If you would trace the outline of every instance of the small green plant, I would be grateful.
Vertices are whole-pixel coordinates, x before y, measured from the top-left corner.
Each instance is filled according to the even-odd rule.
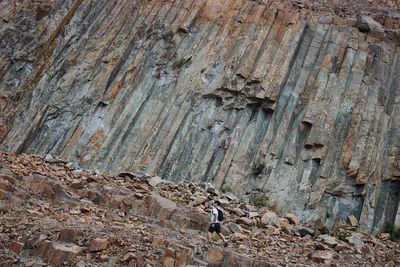
[[[234,193],[234,190],[231,186],[227,185],[223,188],[223,192],[226,193]]]
[[[386,221],[383,226],[382,231],[384,233],[389,233],[392,240],[400,240],[400,227],[396,227],[393,222]]]
[[[262,207],[267,205],[267,198],[265,194],[256,194],[258,195],[254,195],[251,197],[251,201],[254,206],[258,207]]]
[[[349,232],[344,229],[339,229],[338,235],[338,239],[345,242],[348,242],[347,237],[348,239]]]

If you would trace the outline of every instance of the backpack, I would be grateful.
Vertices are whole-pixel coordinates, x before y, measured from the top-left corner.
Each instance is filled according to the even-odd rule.
[[[217,217],[218,221],[222,222],[221,221],[224,219],[223,212],[218,208],[217,208],[218,214],[218,219]]]

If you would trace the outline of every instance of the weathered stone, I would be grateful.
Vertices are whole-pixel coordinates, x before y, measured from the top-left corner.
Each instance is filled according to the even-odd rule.
[[[247,247],[251,247],[251,242],[249,237],[241,233],[237,232],[235,234],[234,232],[230,239],[231,243],[232,242],[242,241]]]
[[[219,205],[223,208],[226,208],[230,206],[230,204],[229,200],[222,198],[218,199],[218,201]]]
[[[109,256],[106,254],[101,254],[97,256],[97,260],[100,262],[107,262],[109,260]]]
[[[278,225],[282,230],[291,231],[294,229],[293,225],[291,225],[287,219],[283,218],[279,218],[278,221]]]
[[[104,250],[108,248],[109,244],[109,239],[107,238],[97,238],[92,241],[91,241],[89,249],[92,252],[96,252]]]
[[[257,212],[249,212],[248,216],[250,217],[248,218],[253,218],[260,217],[259,213]]]
[[[253,220],[249,219],[251,218],[242,217],[237,219],[236,218],[236,223],[240,225],[245,225],[252,226],[254,224]]]
[[[155,187],[160,184],[164,182],[164,180],[158,176],[157,176],[150,178],[148,181],[149,185],[150,185],[154,187]]]
[[[273,212],[266,212],[261,218],[261,223],[264,225],[273,225],[278,226],[278,216]]]
[[[388,233],[379,233],[378,237],[383,240],[388,240],[390,238],[390,234]]]
[[[227,225],[231,232],[234,233],[242,233],[243,231],[242,227],[241,227],[237,224],[230,222],[231,223],[227,223],[229,224]]]
[[[65,228],[65,229],[60,230],[57,240],[61,242],[74,243],[77,241],[77,237],[82,233],[80,233],[74,229],[69,228]]]
[[[298,229],[298,231],[300,235],[301,236],[303,237],[307,235],[313,236],[314,234],[314,230],[308,227],[302,227]]]
[[[129,177],[131,179],[135,178],[135,174],[131,172],[122,172],[117,175],[120,177]]]
[[[298,225],[300,224],[300,219],[295,215],[291,213],[286,213],[285,216],[286,220],[287,218],[291,224]]]
[[[355,217],[354,215],[349,215],[348,217],[350,225],[354,227],[358,226],[358,221]]]
[[[122,261],[126,262],[131,260],[135,258],[135,254],[131,252],[128,252],[127,255],[126,253],[122,259]]]
[[[173,202],[156,194],[152,194],[146,198],[145,203],[146,203],[143,208],[142,211],[145,215],[159,218],[159,220],[165,220],[170,218],[173,213],[177,210],[177,205]]]
[[[321,218],[317,218],[319,219],[315,220],[315,229],[316,229],[323,234],[329,234],[329,231],[325,225],[322,219]]]
[[[3,267],[12,267],[14,266],[14,262],[11,260],[8,260],[0,262],[0,266]]]
[[[327,245],[328,247],[335,248],[338,244],[337,240],[333,237],[328,235],[322,235],[317,238],[322,239],[323,244]]]
[[[219,249],[215,248],[211,248],[208,252],[207,257],[207,262],[212,265],[218,265],[222,264],[224,257],[224,252]]]
[[[23,250],[24,244],[24,243],[16,241],[13,241],[10,246],[9,250],[16,254],[18,254]]]
[[[246,213],[242,210],[239,208],[235,208],[233,211],[237,216],[242,217],[246,215]]]
[[[351,235],[351,236],[347,238],[348,242],[354,246],[354,247],[358,248],[362,248],[364,245],[364,243],[361,237],[356,234],[355,234]]]
[[[327,251],[316,251],[316,252],[312,254],[311,258],[318,263],[330,264],[333,258],[333,254],[331,252]]]
[[[361,32],[371,32],[374,34],[381,34],[378,36],[384,36],[384,32],[385,30],[383,26],[372,18],[368,16],[362,15],[357,17],[357,21],[355,25]]]
[[[55,266],[59,266],[65,262],[71,262],[74,258],[82,253],[83,248],[79,246],[71,244],[62,244],[45,240],[44,240],[32,251],[32,255],[42,257],[44,261],[48,262],[50,264]]]

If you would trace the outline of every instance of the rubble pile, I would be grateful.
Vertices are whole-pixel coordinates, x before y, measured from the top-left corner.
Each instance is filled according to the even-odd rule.
[[[240,198],[231,192],[218,192],[211,184],[175,183],[141,173],[122,173],[117,176],[110,176],[83,170],[76,165],[50,156],[45,157],[7,154],[2,153],[0,157],[0,249],[0,266],[171,266],[320,266],[324,264],[331,266],[395,266],[400,264],[400,244],[390,240],[387,234],[372,235],[355,231],[358,224],[356,218],[349,218],[349,224],[343,223],[335,233],[329,233],[321,221],[312,225],[302,225],[298,217],[292,213],[278,214],[264,206],[257,207],[245,197]],[[209,219],[205,207],[211,195],[219,202],[224,213],[223,232],[229,241],[228,247],[223,247],[220,240],[207,241],[206,234]]]

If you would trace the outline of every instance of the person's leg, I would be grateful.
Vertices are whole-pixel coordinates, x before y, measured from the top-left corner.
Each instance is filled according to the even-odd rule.
[[[226,240],[222,233],[218,233],[219,237],[223,240],[224,243],[226,243]]]
[[[223,240],[224,244],[224,246],[227,246],[227,244],[226,240],[221,231],[221,226],[220,224],[216,224],[216,229],[215,229],[217,234],[218,234],[219,237]]]
[[[208,241],[211,242],[212,234],[215,230],[213,226],[214,225],[210,225],[210,226],[207,233]]]

